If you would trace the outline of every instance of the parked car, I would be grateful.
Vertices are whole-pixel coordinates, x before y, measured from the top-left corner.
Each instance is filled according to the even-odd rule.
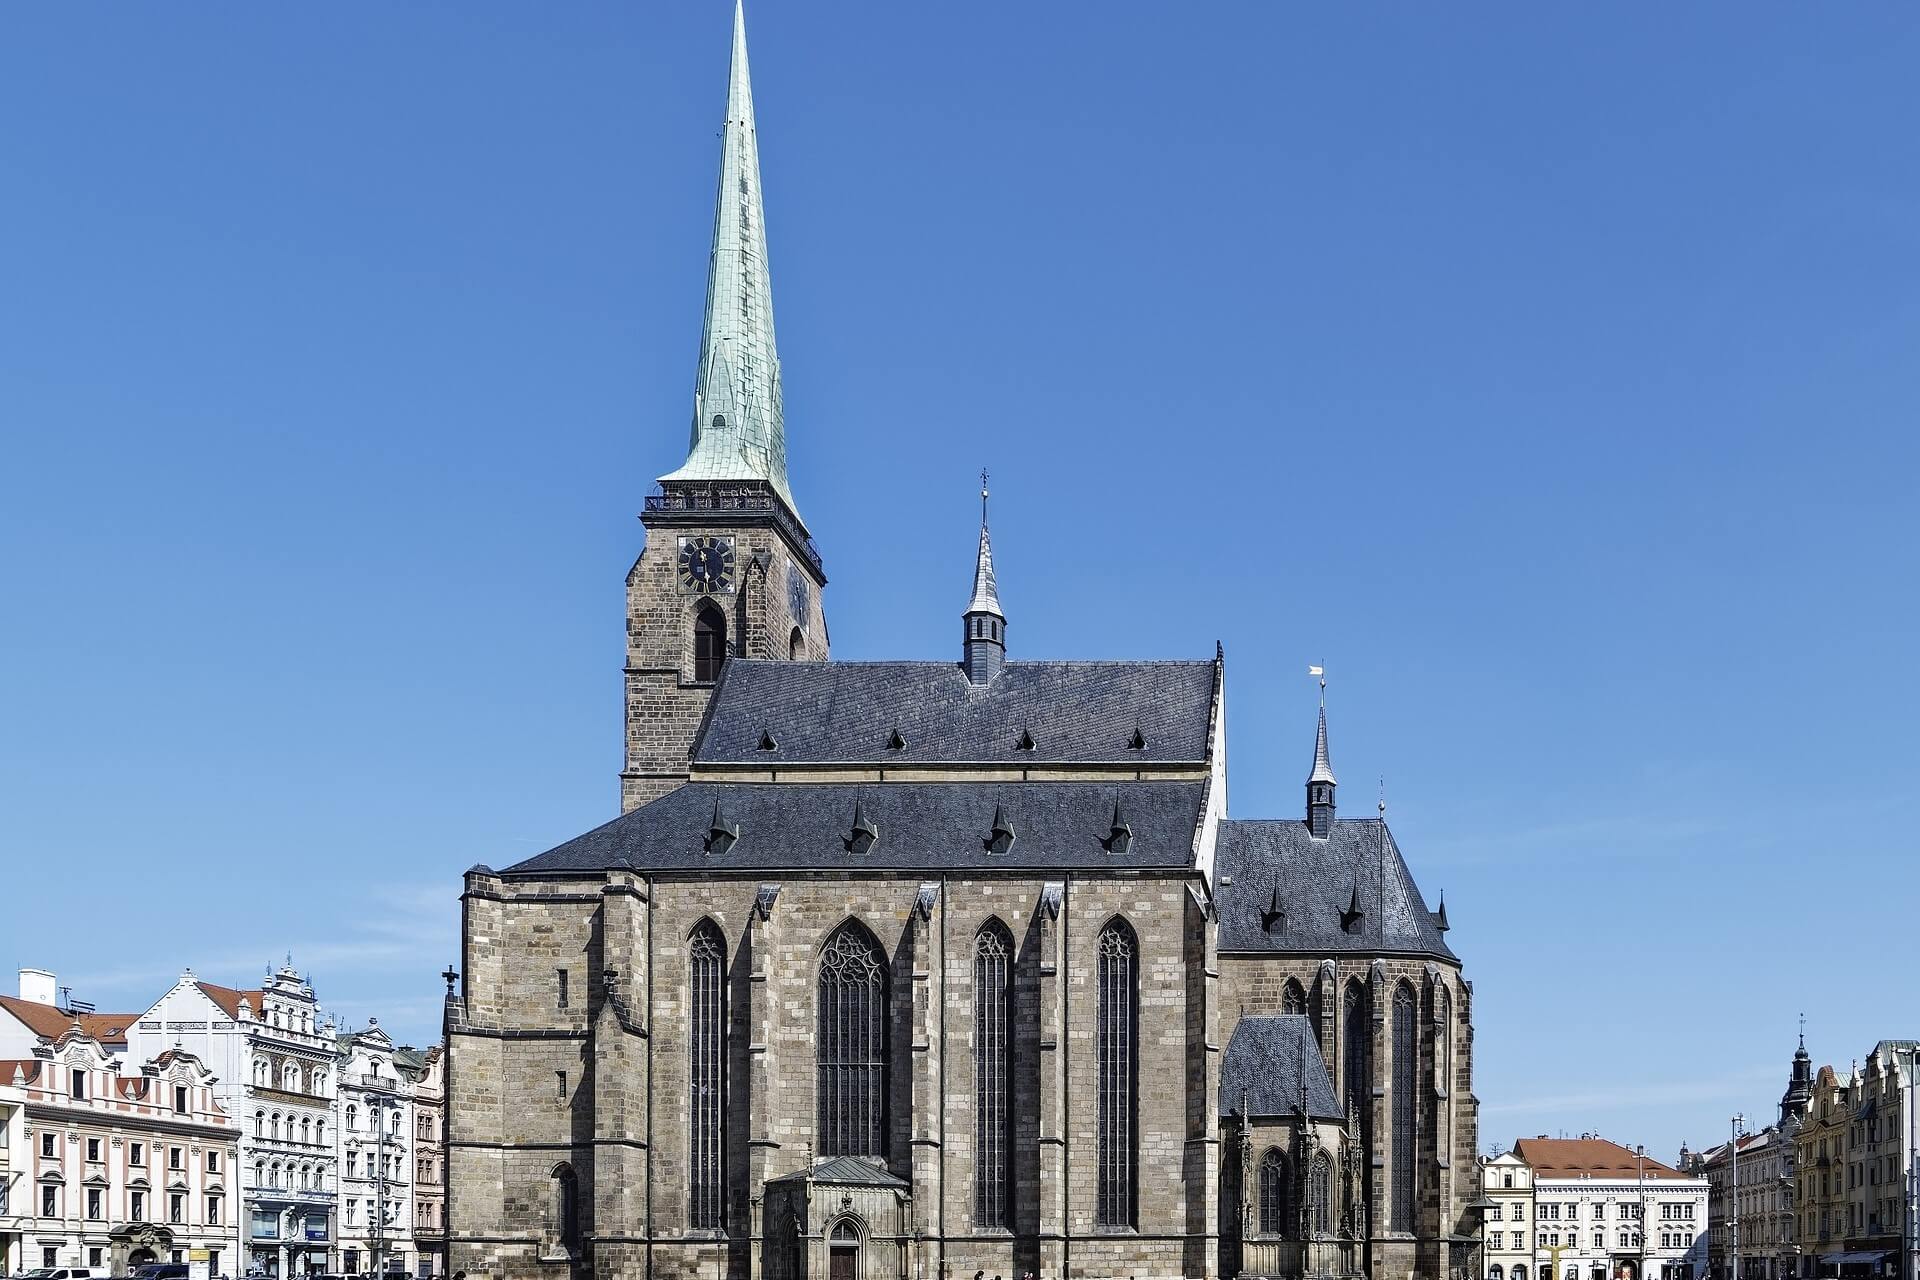
[[[137,1266],[131,1273],[132,1280],[185,1280],[189,1275],[189,1268],[186,1264],[170,1263],[156,1263]]]
[[[95,1274],[93,1268],[81,1267],[51,1268],[35,1268],[25,1273],[25,1280],[93,1280]]]

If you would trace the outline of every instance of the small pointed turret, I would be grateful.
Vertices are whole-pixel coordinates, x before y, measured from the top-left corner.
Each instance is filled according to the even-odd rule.
[[[742,7],[736,0],[727,111],[689,453],[684,464],[661,481],[758,482],[768,484],[797,519],[787,476],[781,374],[775,339],[755,124]]]
[[[1330,765],[1325,699],[1326,682],[1322,669],[1315,668],[1320,680],[1321,696],[1313,764],[1307,784],[1307,817],[1310,833],[1315,838],[1324,839],[1328,837],[1335,814],[1335,792],[1337,781]]]
[[[963,617],[964,627],[963,666],[970,682],[976,685],[990,684],[1005,664],[1005,637],[1006,619],[998,597],[990,543],[987,506],[988,499],[987,472],[983,470],[981,476],[982,515],[972,596]]]
[[[1805,1017],[1801,1014],[1801,1028],[1798,1047],[1792,1059],[1789,1084],[1781,1100],[1779,1122],[1784,1128],[1789,1122],[1804,1119],[1810,1109],[1813,1093],[1811,1058],[1805,1047],[1804,1027]]]

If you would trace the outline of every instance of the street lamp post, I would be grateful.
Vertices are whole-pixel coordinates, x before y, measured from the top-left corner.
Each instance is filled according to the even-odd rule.
[[[1475,1273],[1476,1280],[1484,1280],[1487,1275],[1485,1252],[1486,1233],[1485,1229],[1486,1213],[1496,1204],[1487,1195],[1483,1186],[1478,1196],[1464,1207],[1473,1215],[1476,1227],[1476,1250],[1478,1257]]]
[[[1916,1159],[1915,1121],[1914,1110],[1916,1075],[1920,1070],[1920,1048],[1909,1048],[1909,1069],[1906,1084],[1907,1173],[1903,1219],[1903,1246],[1906,1280],[1920,1280],[1920,1160]]]
[[[1735,1114],[1731,1120],[1731,1190],[1729,1200],[1729,1217],[1731,1272],[1731,1280],[1740,1280],[1740,1220],[1738,1162],[1739,1141],[1744,1125],[1744,1114]]]

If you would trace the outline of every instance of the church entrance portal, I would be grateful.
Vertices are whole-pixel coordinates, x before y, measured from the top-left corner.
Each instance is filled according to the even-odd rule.
[[[857,1280],[859,1272],[858,1266],[859,1238],[857,1230],[850,1222],[842,1221],[832,1229],[830,1247],[830,1271],[829,1280]]]

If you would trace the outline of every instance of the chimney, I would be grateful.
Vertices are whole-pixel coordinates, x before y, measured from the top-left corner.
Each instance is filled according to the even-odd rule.
[[[23,967],[18,970],[18,993],[20,999],[34,1003],[52,1006],[57,1004],[57,983],[55,974],[42,969]]]

